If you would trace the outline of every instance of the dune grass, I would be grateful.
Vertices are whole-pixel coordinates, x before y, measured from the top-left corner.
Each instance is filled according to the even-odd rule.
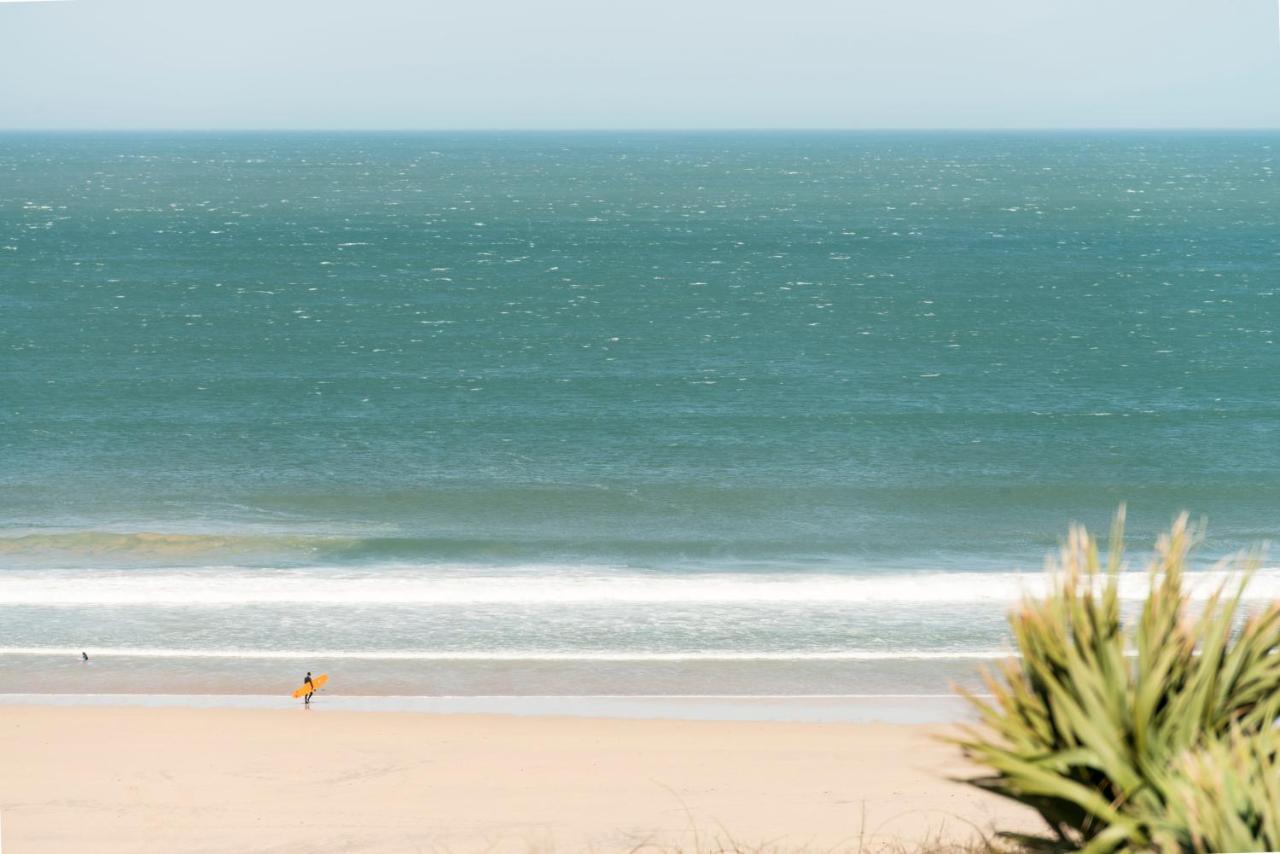
[[[1119,513],[1112,532],[1108,561],[1102,566],[1096,541],[1082,528],[1073,528],[1054,567],[1051,591],[1041,599],[1028,598],[1009,617],[1019,657],[986,674],[990,701],[968,694],[982,721],[956,740],[967,756],[987,771],[967,782],[1034,808],[1046,822],[1048,835],[1016,837],[1018,844],[1033,850],[1134,851],[1259,851],[1280,848],[1280,782],[1276,775],[1277,742],[1273,730],[1280,708],[1280,603],[1247,614],[1242,597],[1257,562],[1245,559],[1228,565],[1237,572],[1204,602],[1192,604],[1187,587],[1188,554],[1198,538],[1184,514],[1160,540],[1147,573],[1149,589],[1136,620],[1123,621],[1118,585],[1122,571],[1123,515]]]

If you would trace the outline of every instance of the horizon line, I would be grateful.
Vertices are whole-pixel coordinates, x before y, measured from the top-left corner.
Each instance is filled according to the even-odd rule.
[[[1012,126],[910,126],[832,127],[812,126],[778,127],[729,126],[721,127],[596,127],[590,126],[534,127],[463,126],[451,127],[323,127],[214,126],[204,127],[165,127],[161,126],[101,127],[56,126],[46,127],[0,127],[0,134],[41,133],[380,133],[426,134],[431,133],[610,133],[637,134],[676,133],[757,133],[765,134],[798,133],[1082,133],[1109,132],[1151,133],[1166,132],[1208,133],[1231,132],[1280,132],[1280,125],[1196,126],[1192,125],[1146,126],[1067,125],[1063,126]]]

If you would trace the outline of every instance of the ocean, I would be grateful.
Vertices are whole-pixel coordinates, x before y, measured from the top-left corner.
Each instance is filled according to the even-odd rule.
[[[906,695],[940,694],[1010,648],[1002,617],[1074,519],[1103,532],[1118,505],[1127,503],[1135,563],[1179,510],[1206,517],[1205,563],[1280,533],[1280,133],[595,133],[0,134],[0,681],[8,692],[269,693],[291,689],[303,670],[331,672],[335,691],[371,695]],[[1264,568],[1252,596],[1280,595],[1280,570]]]

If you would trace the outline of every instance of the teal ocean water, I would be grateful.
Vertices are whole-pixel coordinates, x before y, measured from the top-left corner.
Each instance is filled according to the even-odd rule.
[[[12,690],[148,690],[160,684],[257,690],[304,665],[343,673],[353,691],[417,693],[925,693],[1005,647],[1001,614],[1073,519],[1102,528],[1122,500],[1140,542],[1185,508],[1210,520],[1205,553],[1214,557],[1280,533],[1280,134],[548,134],[0,135],[0,672]],[[1280,574],[1266,570],[1257,595],[1280,592]]]

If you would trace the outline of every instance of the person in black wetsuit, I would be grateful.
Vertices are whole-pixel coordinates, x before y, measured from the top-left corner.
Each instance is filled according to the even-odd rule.
[[[309,689],[304,698],[304,705],[309,706],[311,698],[315,692],[315,686],[310,672],[308,671],[303,682]]]

